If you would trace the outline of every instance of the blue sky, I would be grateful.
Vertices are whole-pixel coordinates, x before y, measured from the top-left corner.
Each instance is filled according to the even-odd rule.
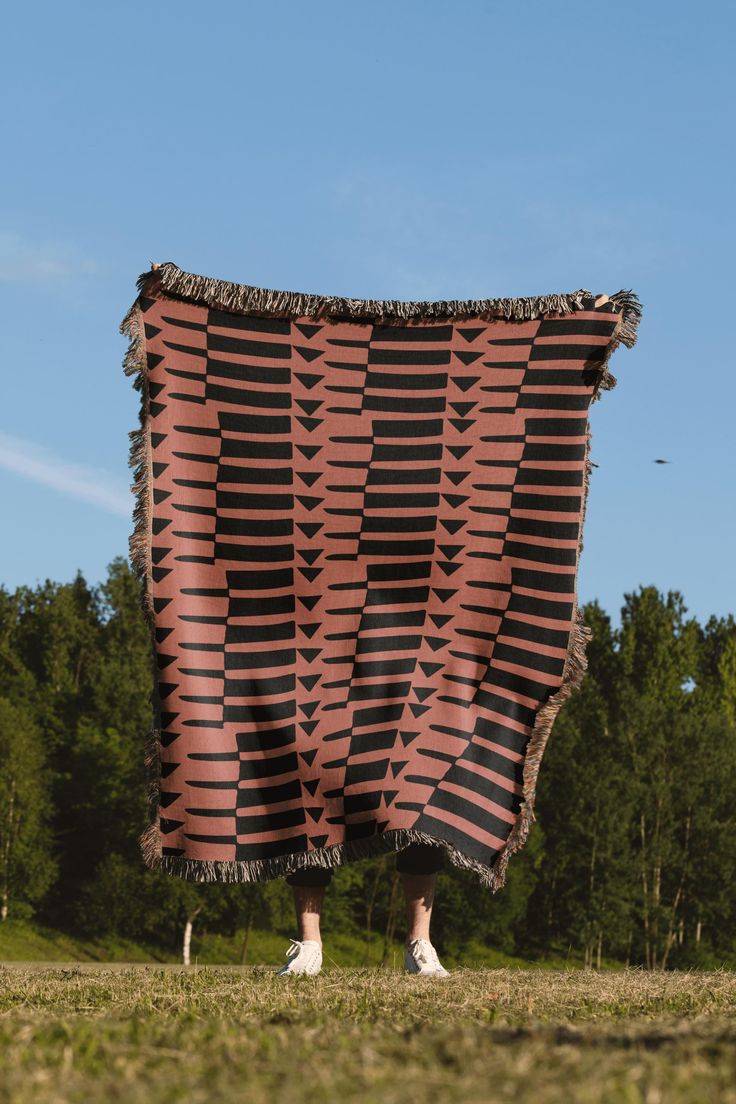
[[[91,584],[101,581],[113,556],[127,554],[132,518],[127,432],[137,425],[138,396],[121,370],[126,343],[117,326],[136,294],[135,279],[153,261],[172,260],[186,270],[260,286],[349,296],[419,299],[534,295],[585,287],[598,294],[632,287],[644,308],[636,347],[617,349],[610,366],[620,383],[591,407],[593,470],[580,561],[579,600],[597,598],[617,622],[624,593],[646,584],[681,590],[690,612],[702,619],[733,612],[734,508],[733,203],[734,9],[725,3],[516,4],[490,2],[252,3],[129,2],[124,5],[30,3],[7,10],[2,74],[4,171],[0,177],[0,341],[4,401],[0,410],[0,483],[5,523],[0,578],[5,587],[72,578],[79,567]]]

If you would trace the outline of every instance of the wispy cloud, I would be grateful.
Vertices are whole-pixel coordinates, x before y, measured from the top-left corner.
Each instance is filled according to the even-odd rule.
[[[58,491],[65,495],[87,502],[98,508],[121,517],[131,518],[133,506],[132,492],[111,475],[103,470],[71,462],[55,454],[43,445],[0,432],[0,468]]]
[[[19,234],[0,232],[0,283],[27,283],[58,282],[93,273],[98,269],[95,261],[80,254],[79,250],[68,243],[53,241],[35,243],[27,241]]]

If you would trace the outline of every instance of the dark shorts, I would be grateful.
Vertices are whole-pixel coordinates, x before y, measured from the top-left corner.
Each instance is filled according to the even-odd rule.
[[[437,845],[422,843],[414,843],[396,853],[396,870],[400,873],[425,875],[437,873],[444,867],[444,848]],[[286,882],[291,885],[310,886],[326,886],[332,880],[333,868],[313,867],[303,868],[285,876]]]

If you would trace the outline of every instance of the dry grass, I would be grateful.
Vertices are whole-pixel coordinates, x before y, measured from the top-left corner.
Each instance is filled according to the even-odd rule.
[[[98,967],[0,969],[0,1100],[38,1104],[106,1100],[145,1104],[247,1100],[249,1104],[303,1101],[426,1104],[428,1097],[446,1102],[505,1101],[676,1104],[736,1103],[736,975],[727,972],[649,974],[636,970],[598,974],[583,971],[455,970],[449,979],[413,978],[400,973],[371,970],[330,970],[315,978],[280,978],[268,967],[177,969],[146,967],[115,969]]]

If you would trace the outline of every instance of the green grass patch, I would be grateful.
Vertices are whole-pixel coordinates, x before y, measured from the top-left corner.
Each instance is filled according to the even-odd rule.
[[[640,970],[597,973],[577,970],[457,969],[446,979],[412,977],[391,969],[346,969],[328,964],[319,977],[278,977],[272,967],[80,966],[65,968],[10,966],[0,968],[0,1102],[52,1104],[107,1100],[143,1104],[247,1100],[249,1104],[294,1104],[313,1097],[326,1104],[425,1104],[428,1098],[450,1102],[511,1101],[643,1104],[700,1104],[704,1101],[736,1102],[736,975],[726,972],[648,974]]]
[[[0,924],[0,962],[43,962],[176,963],[181,961],[181,949],[149,947],[112,937],[94,941],[80,938],[25,921],[8,920]],[[242,965],[244,952],[247,965],[273,965],[283,962],[291,936],[288,932],[252,929],[245,940],[245,930],[231,936],[199,932],[195,931],[191,951],[192,965]],[[361,968],[381,966],[385,940],[376,932],[367,938],[362,934],[339,933],[333,935],[326,931],[323,935],[325,962],[334,966]],[[477,943],[469,943],[462,953],[442,955],[443,962],[449,966],[494,967],[532,965]],[[396,940],[389,947],[388,966],[401,969],[403,956],[403,941]],[[546,968],[565,966],[559,959],[538,964]]]

